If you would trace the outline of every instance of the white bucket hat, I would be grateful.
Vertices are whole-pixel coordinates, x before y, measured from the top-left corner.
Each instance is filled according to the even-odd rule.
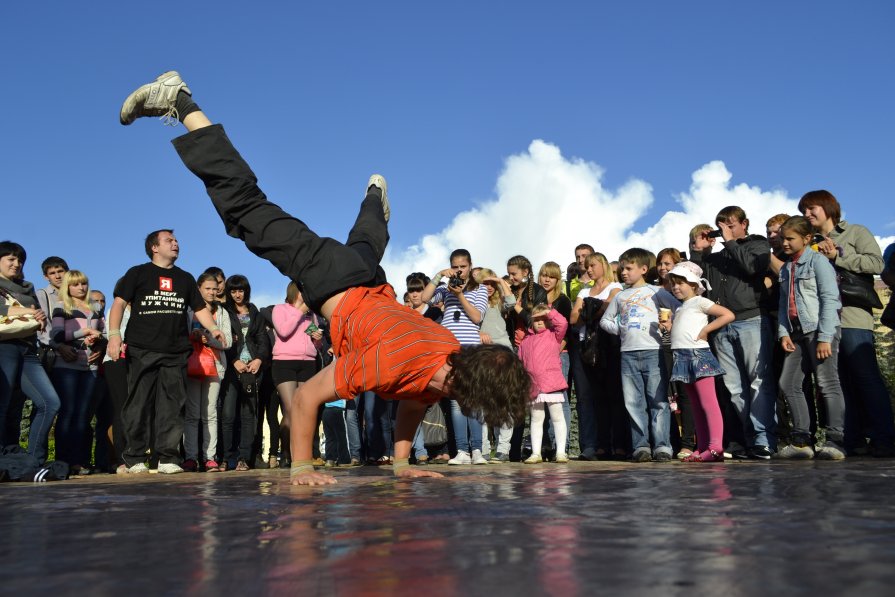
[[[688,261],[684,261],[675,265],[668,275],[672,275],[683,278],[689,283],[697,284],[697,293],[701,294],[706,290],[712,290],[708,281],[702,277],[703,271],[697,264]]]

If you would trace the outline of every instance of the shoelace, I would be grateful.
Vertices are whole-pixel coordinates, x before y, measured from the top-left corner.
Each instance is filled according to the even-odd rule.
[[[171,105],[167,113],[166,113],[159,118],[163,125],[168,126],[176,127],[179,123],[179,115],[178,111],[174,105]]]

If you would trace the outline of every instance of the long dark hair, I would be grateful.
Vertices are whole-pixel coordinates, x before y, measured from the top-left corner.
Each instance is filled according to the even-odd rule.
[[[243,275],[239,274],[235,274],[226,279],[225,286],[225,305],[232,310],[236,310],[236,305],[233,301],[231,294],[230,294],[232,290],[244,290],[244,300],[245,306],[248,306],[251,296],[251,287],[248,279]]]
[[[510,258],[507,263],[507,267],[514,266],[528,271],[527,282],[524,287],[523,294],[527,294],[529,301],[528,300],[529,308],[534,305],[534,277],[531,262],[525,257],[521,255],[517,255]]]

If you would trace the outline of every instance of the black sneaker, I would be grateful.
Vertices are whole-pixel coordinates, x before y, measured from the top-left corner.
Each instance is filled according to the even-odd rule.
[[[654,461],[660,463],[666,463],[672,461],[672,454],[662,451],[658,451],[654,457]]]
[[[749,456],[754,459],[767,460],[771,460],[773,453],[768,446],[761,445],[757,445],[749,450]]]
[[[640,463],[651,462],[652,458],[649,449],[645,448],[639,448],[635,450],[632,456],[632,461]]]

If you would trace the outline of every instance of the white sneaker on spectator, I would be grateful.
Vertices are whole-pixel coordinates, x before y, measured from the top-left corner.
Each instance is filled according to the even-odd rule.
[[[473,450],[472,454],[471,461],[473,465],[487,465],[488,461],[483,457],[481,450]]]
[[[158,463],[158,473],[163,474],[172,474],[183,473],[184,469],[180,466],[174,463]]]
[[[457,455],[453,458],[448,461],[448,465],[465,465],[472,464],[472,460],[469,453],[462,451],[458,451]]]
[[[150,472],[148,468],[143,462],[134,465],[130,467],[126,468],[126,473],[131,474],[142,474]]]

